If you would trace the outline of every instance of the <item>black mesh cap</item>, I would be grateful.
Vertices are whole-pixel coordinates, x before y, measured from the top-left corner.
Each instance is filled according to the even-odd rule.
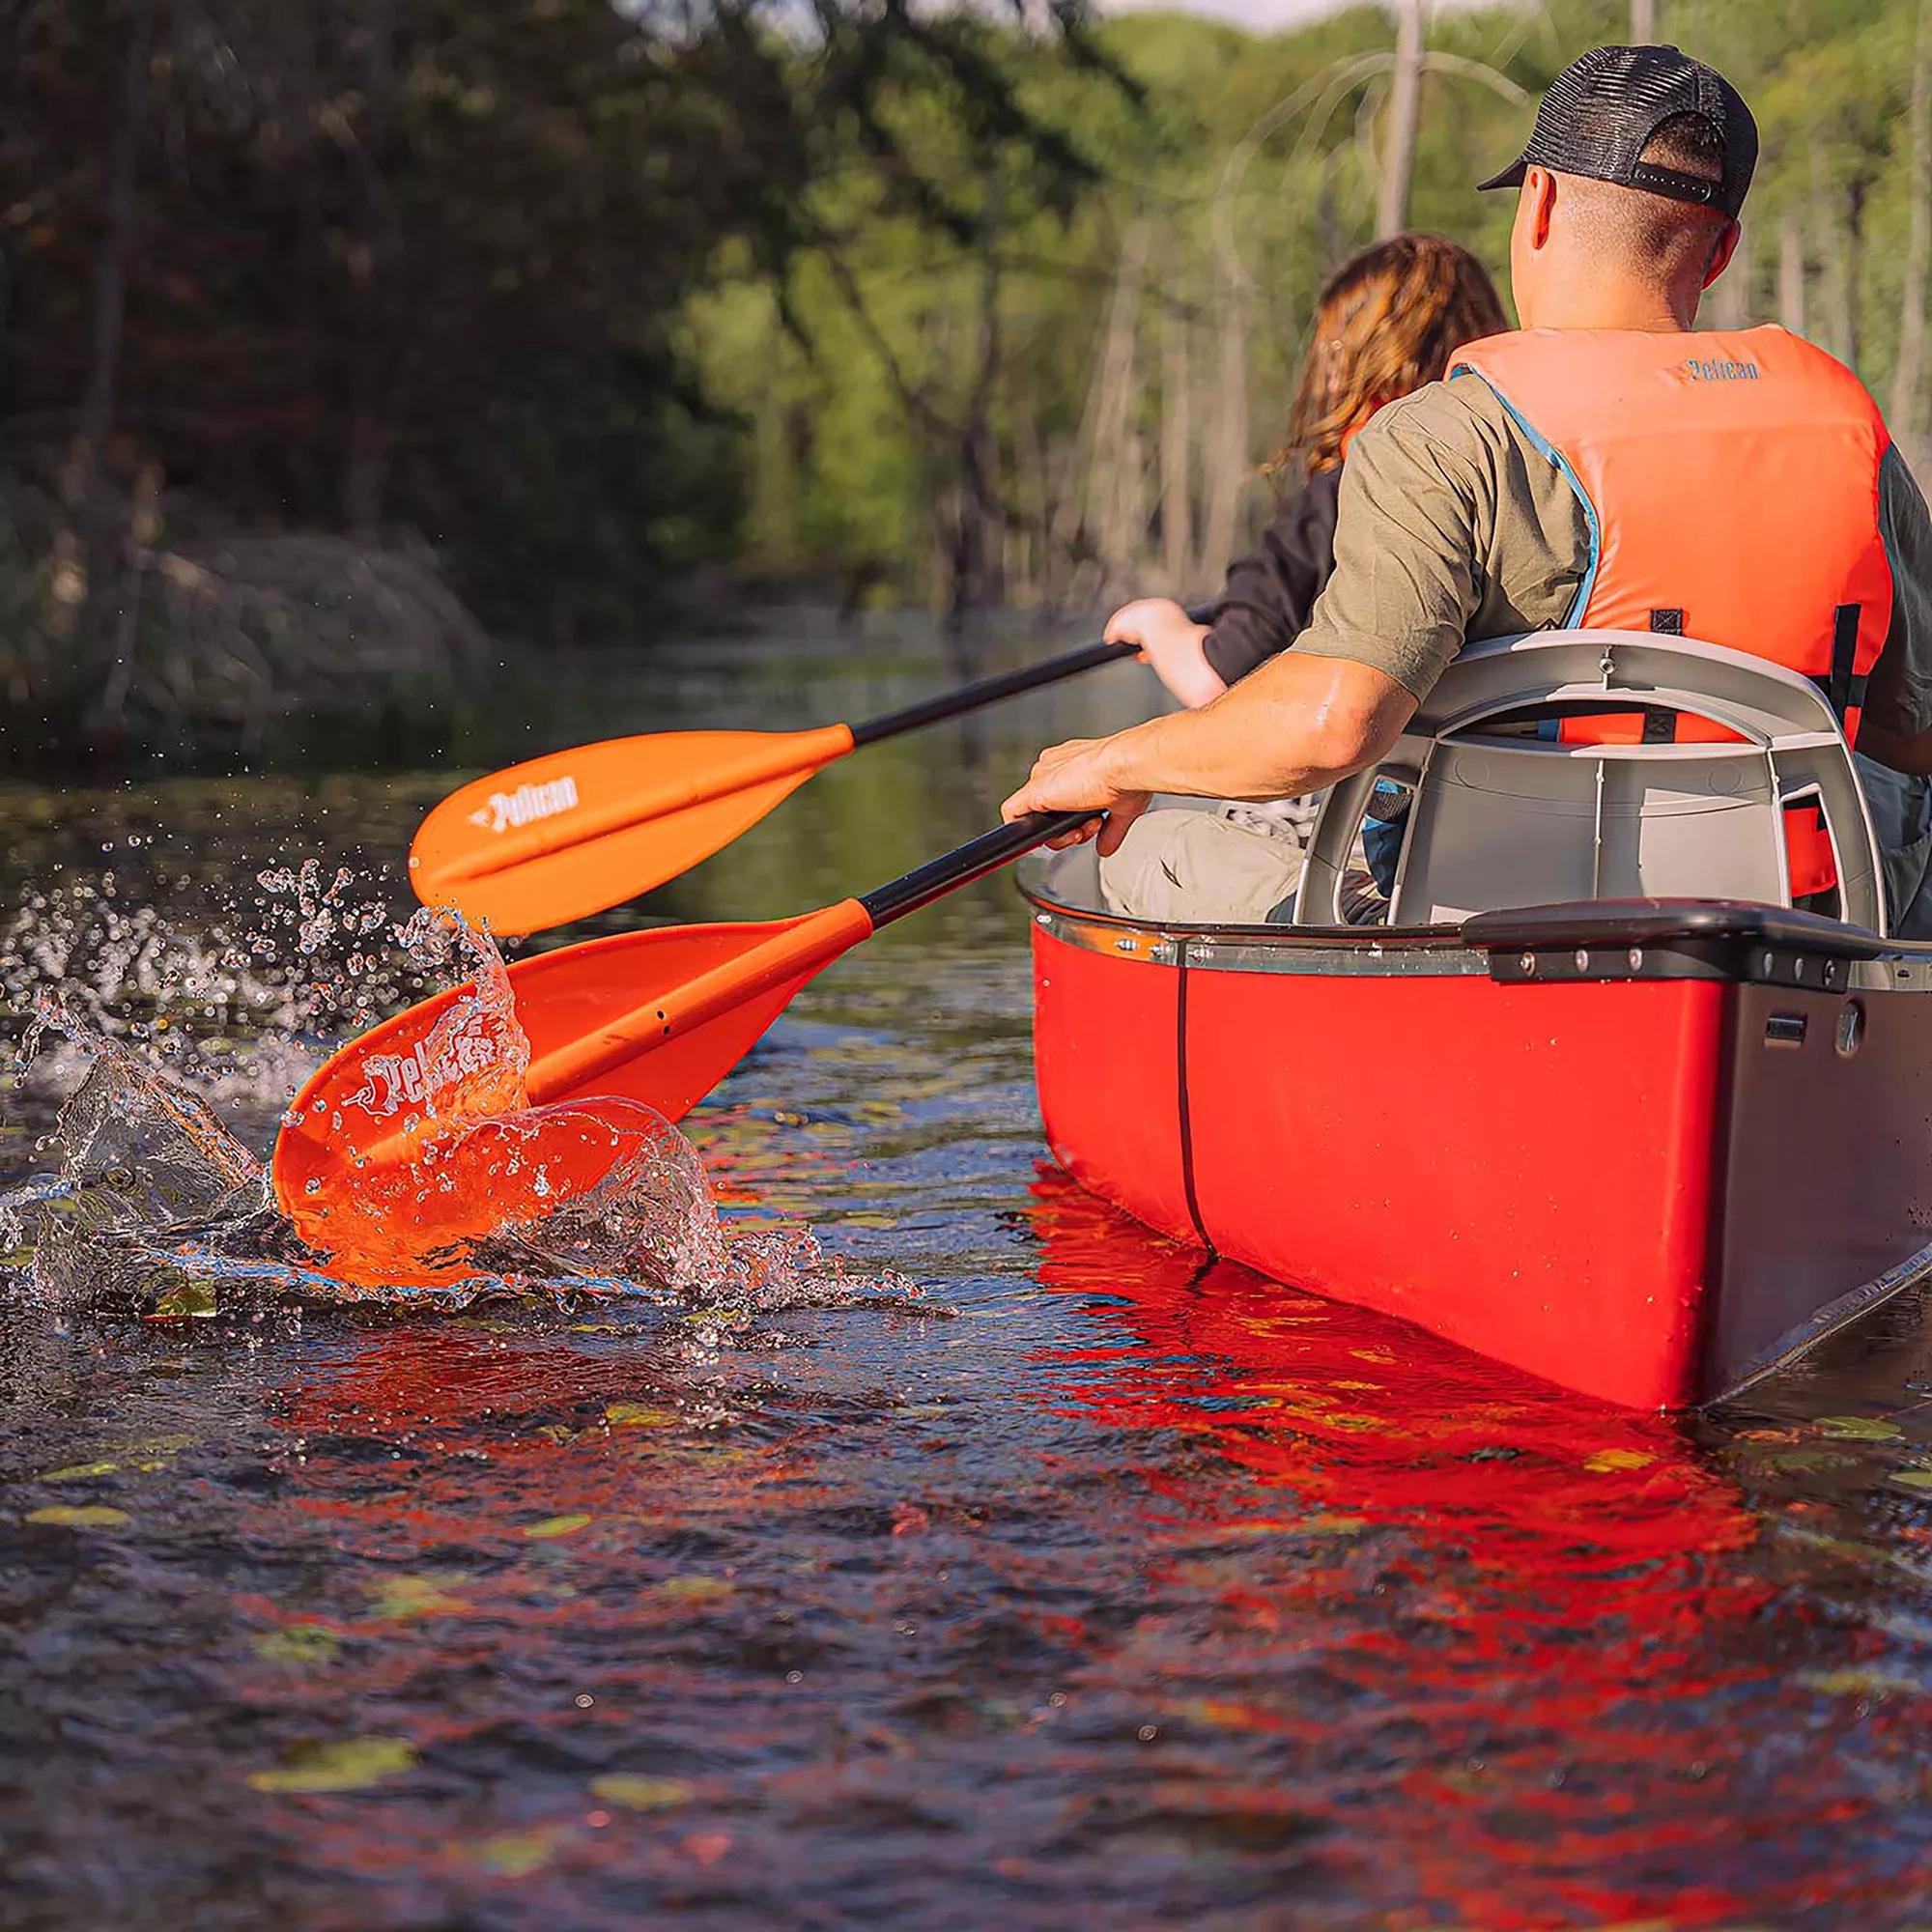
[[[1758,152],[1758,130],[1750,111],[1735,88],[1714,70],[1683,55],[1674,45],[1595,47],[1557,76],[1543,99],[1531,138],[1519,160],[1478,185],[1486,189],[1520,185],[1531,164],[1719,209],[1735,219],[1749,188]],[[1641,160],[1641,155],[1662,124],[1682,115],[1698,115],[1711,125],[1722,156],[1722,178],[1713,180]]]

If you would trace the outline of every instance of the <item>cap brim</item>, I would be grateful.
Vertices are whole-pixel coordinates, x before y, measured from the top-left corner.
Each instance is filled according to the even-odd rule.
[[[1494,175],[1477,184],[1478,191],[1519,186],[1523,183],[1529,163],[1526,156],[1521,156]]]

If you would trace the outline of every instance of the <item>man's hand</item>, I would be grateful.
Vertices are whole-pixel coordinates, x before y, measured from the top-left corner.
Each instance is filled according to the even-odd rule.
[[[1148,807],[1151,793],[1122,788],[1111,776],[1117,739],[1074,740],[1051,747],[1040,753],[1027,781],[1003,804],[1002,817],[1009,822],[1032,812],[1071,810],[1089,807],[1107,815],[1049,842],[1057,849],[1085,841],[1098,834],[1100,852],[1108,856],[1118,848],[1129,826]]]
[[[1164,597],[1132,601],[1116,611],[1106,627],[1106,640],[1139,644],[1142,660],[1151,666],[1170,694],[1191,709],[1207,704],[1228,688],[1207,659],[1204,647],[1210,627],[1195,623],[1179,604]]]

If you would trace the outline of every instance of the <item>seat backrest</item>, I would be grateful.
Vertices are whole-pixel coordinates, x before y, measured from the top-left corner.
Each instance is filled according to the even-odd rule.
[[[1469,645],[1445,671],[1388,757],[1332,788],[1310,843],[1296,908],[1297,923],[1340,923],[1341,879],[1378,777],[1391,777],[1413,787],[1389,919],[1403,925],[1459,920],[1478,911],[1591,898],[1695,895],[1791,904],[1784,827],[1786,806],[1816,803],[1833,849],[1843,918],[1877,932],[1886,930],[1877,848],[1868,812],[1838,721],[1812,681],[1760,658],[1686,639],[1633,631],[1544,632]],[[1573,745],[1496,733],[1497,720],[1534,707],[1544,716],[1596,714],[1614,702],[1711,719],[1736,736],[1715,744]]]

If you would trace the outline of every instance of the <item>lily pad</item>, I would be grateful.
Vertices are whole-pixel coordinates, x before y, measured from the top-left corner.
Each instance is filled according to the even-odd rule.
[[[593,1520],[590,1514],[578,1513],[555,1516],[526,1526],[523,1532],[526,1538],[536,1540],[551,1540],[571,1535],[589,1525]]]
[[[659,1594],[674,1601],[690,1604],[713,1602],[730,1597],[733,1593],[733,1586],[724,1579],[701,1576],[689,1576],[669,1578],[659,1586]]]
[[[592,1794],[601,1801],[628,1810],[648,1811],[671,1808],[689,1803],[695,1794],[695,1786],[686,1779],[616,1774],[594,1777],[589,1787]]]
[[[1810,1689],[1829,1695],[1856,1695],[1871,1700],[1921,1694],[1921,1688],[1917,1680],[1903,1674],[1871,1667],[1851,1666],[1830,1671],[1801,1673],[1799,1681]]]
[[[605,1423],[613,1428],[664,1428],[676,1426],[682,1418],[673,1410],[639,1403],[618,1402],[607,1406],[604,1414]]]
[[[465,1580],[461,1576],[405,1575],[387,1579],[373,1591],[372,1610],[380,1617],[400,1620],[468,1612],[469,1605],[449,1594],[445,1586]]]
[[[1657,1458],[1648,1452],[1613,1448],[1595,1453],[1585,1460],[1584,1468],[1593,1473],[1607,1473],[1634,1470],[1649,1466]]]
[[[275,1793],[327,1794],[364,1789],[414,1766],[417,1754],[408,1741],[392,1738],[373,1737],[307,1747],[293,1755],[283,1766],[251,1774],[246,1781],[257,1791]]]
[[[1826,1435],[1838,1439],[1869,1441],[1885,1441],[1897,1439],[1903,1433],[1899,1425],[1889,1419],[1854,1415],[1818,1417],[1818,1426]]]
[[[255,1654],[267,1662],[297,1665],[321,1664],[332,1662],[340,1651],[341,1639],[337,1633],[322,1624],[297,1624],[257,1635],[251,1644]]]
[[[1915,1491],[1932,1491],[1932,1468],[1913,1468],[1893,1471],[1890,1480],[1895,1484]]]
[[[504,1834],[477,1842],[469,1848],[470,1856],[487,1870],[503,1877],[520,1878],[540,1869],[554,1859],[565,1834],[554,1830]]]
[[[72,1480],[98,1477],[116,1472],[121,1465],[114,1461],[98,1461],[89,1463],[78,1463],[43,1472],[33,1480],[48,1482]]]
[[[215,1293],[211,1283],[198,1280],[189,1280],[180,1283],[157,1300],[152,1311],[152,1320],[205,1319],[213,1317],[218,1312]]]
[[[127,1513],[107,1505],[78,1505],[74,1506],[48,1506],[28,1513],[25,1520],[30,1522],[79,1528],[101,1528],[117,1526],[130,1520]]]

